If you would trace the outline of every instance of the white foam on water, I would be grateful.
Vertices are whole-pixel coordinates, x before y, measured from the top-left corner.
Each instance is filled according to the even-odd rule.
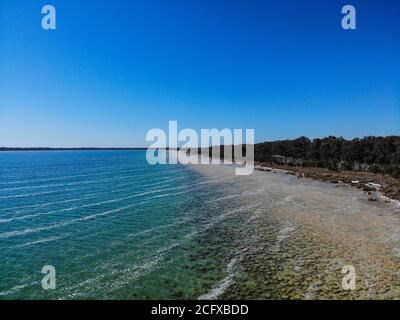
[[[0,196],[0,199],[11,199],[24,197],[28,197],[40,195],[57,193],[62,192],[68,191],[87,190],[87,186],[82,188],[75,188],[63,189],[45,192],[35,193],[30,193],[15,195],[4,196]],[[105,182],[117,180],[122,180],[121,177],[116,177],[118,178],[113,178],[87,181],[76,183],[65,184],[62,186],[67,186],[84,185],[96,183],[101,182]],[[126,176],[122,178],[125,180],[128,179],[133,179],[136,177],[134,176]],[[138,176],[142,178],[145,176],[143,175],[142,176]],[[166,175],[170,174],[168,171],[168,173],[164,175]],[[154,173],[150,175],[154,176]],[[134,183],[133,181],[132,184]],[[139,183],[141,182],[136,182]]]
[[[76,198],[60,201],[48,202],[49,203],[30,205],[22,206],[7,208],[5,209],[10,210],[29,208],[33,209],[52,205],[59,204],[74,202],[90,199],[102,194],[107,193],[109,193],[109,191],[102,191],[100,192],[94,193],[88,194],[88,195],[84,197]],[[163,185],[164,183],[169,182],[175,180],[177,180],[177,178],[172,178],[174,179],[168,179],[164,181],[152,184],[143,185],[140,187],[147,187],[159,185]],[[119,189],[111,190],[112,194],[113,193],[130,190],[130,188],[122,188],[124,189]],[[20,211],[16,211],[17,214],[22,213],[31,212],[35,210],[24,210]],[[129,184],[126,184],[126,186],[130,186],[133,184],[137,184],[143,182],[141,181],[135,181]]]
[[[33,218],[40,216],[46,215],[50,215],[56,213],[71,211],[76,209],[80,209],[95,206],[113,203],[118,202],[136,197],[163,191],[164,190],[169,190],[167,189],[158,189],[160,190],[156,190],[142,193],[136,194],[130,196],[114,199],[107,200],[95,203],[86,204],[81,206],[77,206],[69,208],[60,209],[47,212],[37,213],[28,215],[13,217],[12,218],[0,219],[0,223],[6,223],[11,222],[17,220],[21,220]],[[84,200],[90,198],[94,198],[92,197],[86,197],[82,198],[76,199],[76,201],[80,200]],[[160,185],[160,183],[157,184],[149,185],[146,186],[151,186]],[[65,200],[64,202],[60,202],[62,203],[66,203]],[[169,185],[167,184],[164,183],[165,185]]]
[[[11,295],[17,292],[18,292],[23,289],[34,285],[38,285],[40,283],[38,282],[31,282],[33,283],[29,283],[15,286],[8,290],[0,292],[0,296],[6,296]]]
[[[73,202],[80,201],[93,198],[97,195],[95,192],[84,197],[75,198],[61,201],[57,201],[40,204],[23,206],[18,207],[8,208],[7,209],[11,210],[28,208],[32,208],[32,209],[49,206],[51,205],[68,203]],[[19,211],[14,212],[18,214],[21,213],[25,213],[35,211],[33,210],[23,210]]]
[[[27,189],[32,189],[51,188],[58,187],[75,186],[79,185],[96,184],[96,183],[123,180],[130,179],[133,177],[130,175],[128,176],[116,177],[112,178],[100,179],[91,180],[75,182],[59,184],[40,185],[38,186],[28,186],[12,188],[6,188],[0,189],[0,193],[2,191],[13,191]]]
[[[310,285],[306,292],[304,294],[304,299],[307,300],[313,300],[319,297],[317,295],[323,284],[323,280],[326,276],[327,274],[331,274],[337,269],[341,269],[341,265],[342,266],[346,264],[341,259],[335,258],[333,258],[326,267],[324,271],[316,275],[315,280]]]
[[[221,222],[231,215],[237,213],[250,210],[251,209],[257,207],[257,204],[253,204],[248,206],[242,207],[232,210],[226,212],[220,215],[213,219],[203,227],[186,235],[184,238],[190,238],[197,235],[198,234],[206,231],[212,228],[217,224]]]
[[[234,283],[234,279],[236,274],[236,270],[237,264],[239,260],[238,258],[233,258],[228,264],[226,271],[227,276],[221,281],[209,292],[200,296],[197,300],[213,300],[218,299],[218,297],[225,293],[228,288]]]
[[[124,238],[120,240],[110,243],[106,250],[106,251],[110,251],[117,246],[121,245],[126,239],[131,238],[139,237],[148,234],[150,234],[158,230],[160,230],[171,227],[174,227],[184,223],[192,220],[192,218],[186,217],[182,218],[177,218],[174,222],[164,225],[157,226],[142,231],[134,232],[129,234]],[[156,240],[154,239],[159,238],[163,235],[157,236],[153,236],[149,239],[150,240],[141,244],[145,245],[150,242]],[[84,256],[80,256],[79,259],[91,257],[96,255],[95,253],[91,253]],[[125,256],[128,254],[124,254],[121,256]],[[195,210],[190,211],[191,212]],[[188,237],[183,237],[186,238]]]
[[[232,199],[240,196],[244,194],[241,193],[239,194],[232,195],[228,196],[225,196],[220,198],[207,201],[205,203],[209,204],[212,203],[219,202],[225,200]]]
[[[59,191],[50,191],[46,192],[37,193],[23,194],[19,195],[5,196],[0,196],[0,199],[11,199],[24,197],[35,196],[47,194],[50,194],[58,192]]]
[[[50,242],[58,240],[64,238],[64,236],[55,236],[53,237],[45,238],[34,241],[29,242],[19,245],[13,247],[15,248],[22,248],[38,244]]]
[[[281,247],[282,242],[289,238],[291,235],[297,228],[294,224],[290,223],[292,224],[288,224],[280,230],[274,247],[275,249],[275,251],[279,251]]]
[[[41,231],[45,231],[61,227],[67,226],[74,223],[93,219],[97,217],[104,216],[108,215],[113,213],[122,211],[134,206],[138,205],[140,204],[132,204],[134,205],[130,205],[115,209],[107,211],[100,213],[90,215],[75,219],[70,220],[63,222],[54,224],[49,226],[36,228],[28,228],[24,230],[18,230],[1,233],[0,234],[0,238],[8,238],[17,236],[24,235],[41,232]]]
[[[14,221],[23,220],[33,218],[37,218],[35,217],[46,215],[50,215],[56,213],[72,211],[73,210],[81,208],[79,207],[71,207],[69,208],[61,209],[48,212],[32,214],[30,215],[19,216],[11,218],[4,219],[0,219],[0,224],[2,223],[6,223]]]
[[[34,228],[29,228],[22,230],[16,230],[0,233],[0,238],[7,238],[24,235],[41,232],[41,231],[45,231],[66,226],[75,223],[94,219],[98,217],[105,216],[118,212],[123,211],[130,208],[139,206],[140,205],[149,203],[152,198],[148,198],[147,200],[142,202],[128,205],[115,209],[78,218],[54,224],[49,226]]]
[[[0,182],[0,185],[9,185],[27,183],[33,183],[42,182],[55,181],[69,179],[69,178],[82,177],[92,176],[99,175],[104,175],[104,173],[100,173],[102,174],[84,175],[75,175],[67,176],[52,178],[44,179],[32,180],[16,181],[4,182]]]
[[[117,268],[114,266],[107,266],[107,270],[112,270],[110,274],[114,276],[116,280],[112,281],[112,285],[110,285],[105,288],[110,292],[120,289],[153,271],[160,261],[164,260],[166,253],[172,249],[180,245],[183,241],[178,241],[161,248],[156,251],[152,258],[138,265],[129,266],[123,269]]]
[[[10,185],[15,184],[30,183],[43,182],[54,181],[63,180],[71,178],[81,177],[102,176],[108,175],[109,173],[100,172],[98,173],[82,174],[76,175],[72,175],[59,177],[43,179],[24,180],[14,181],[4,182],[0,182],[0,185]],[[118,171],[117,169],[112,172],[117,173],[123,172],[125,168],[131,169],[136,168],[145,167],[141,164],[139,165],[130,165],[118,167]],[[134,170],[126,170],[126,172],[138,172],[136,169]],[[99,167],[95,170],[103,169]],[[109,169],[108,166],[107,169]]]
[[[251,192],[247,191],[245,192],[232,195],[226,196],[211,200],[204,202],[208,204],[222,201],[244,196],[249,196],[256,195],[264,191],[264,189],[261,189],[255,192]]]
[[[164,259],[165,252],[175,247],[178,244],[173,244],[159,249],[153,257],[139,264],[135,264],[122,269],[118,268],[114,263],[104,263],[101,269],[106,271],[95,277],[85,280],[71,287],[64,289],[66,295],[61,299],[69,299],[84,295],[92,290],[109,293],[119,289],[153,271],[160,261]],[[111,276],[113,277],[113,281],[111,282],[104,283],[103,279]],[[82,290],[81,287],[86,287],[86,291]],[[73,290],[75,292],[69,292]]]

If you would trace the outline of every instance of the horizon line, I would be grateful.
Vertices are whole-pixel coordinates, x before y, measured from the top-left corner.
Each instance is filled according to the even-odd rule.
[[[91,151],[100,150],[98,151],[105,150],[103,151],[110,150],[146,150],[149,148],[145,147],[0,147],[0,151],[73,151],[86,150]]]
[[[1,146],[0,151],[77,151],[81,150],[82,151],[96,151],[119,150],[123,151],[124,150],[128,151],[130,150],[135,151],[133,150],[164,149],[176,149],[167,147],[165,148],[134,147],[9,147]],[[366,135],[362,137],[357,137],[350,139],[343,138],[343,136],[339,136],[329,135],[322,138],[309,138],[305,136],[300,136],[296,138],[292,139],[265,140],[260,142],[255,142],[254,145],[270,142],[293,141],[301,138],[305,138],[310,140],[310,141],[327,139],[328,138],[333,138],[342,139],[346,141],[353,141],[358,139],[362,140],[368,138],[389,138],[391,137],[400,138],[400,135],[393,134],[391,135]],[[195,146],[190,148],[196,148]],[[224,145],[223,143],[219,146]],[[177,148],[180,149],[180,147]]]

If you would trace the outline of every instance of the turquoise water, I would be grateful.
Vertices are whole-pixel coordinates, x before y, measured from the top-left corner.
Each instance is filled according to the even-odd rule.
[[[399,297],[399,268],[398,207],[384,201],[368,202],[369,196],[356,188],[349,188],[344,185],[322,183],[279,173],[255,171],[251,176],[235,176],[233,166],[148,165],[145,151],[73,151],[69,152],[0,152],[0,299],[289,299],[342,299]],[[357,271],[357,291],[342,291],[342,267],[346,264],[354,265]],[[42,289],[42,266],[53,265],[56,271],[56,290]]]
[[[146,163],[145,151],[66,151],[62,152],[6,152],[0,154],[0,249],[2,261],[0,265],[0,299],[168,299],[196,298],[208,292],[220,282],[226,275],[238,237],[230,226],[238,224],[235,218],[235,205],[231,200],[219,206],[211,201],[223,197],[223,185],[229,186],[229,179],[225,178],[210,180],[189,167],[180,165],[164,165],[152,166]],[[41,284],[43,276],[41,270],[44,265],[53,265],[56,270],[56,290],[43,290]],[[224,227],[224,215],[228,211],[231,215]]]

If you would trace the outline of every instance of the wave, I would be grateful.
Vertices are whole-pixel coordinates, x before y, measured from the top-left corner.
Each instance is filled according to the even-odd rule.
[[[0,199],[10,199],[17,198],[34,196],[48,194],[61,193],[59,192],[72,191],[84,190],[87,188],[85,187],[83,188],[78,188],[64,189],[52,191],[37,193],[31,193],[15,195],[4,196],[0,196]],[[84,184],[90,184],[99,182],[103,181],[111,181],[116,180],[112,178],[110,179],[96,180],[96,182],[93,180],[89,182],[79,183],[67,184],[63,186],[68,186]],[[128,185],[141,183],[143,181],[135,181],[128,184]],[[125,180],[129,178],[134,178],[134,176],[127,176],[123,178]],[[155,174],[151,174],[151,176],[155,176]],[[157,178],[161,175],[157,174]],[[143,175],[139,176],[142,177],[146,177]],[[170,174],[166,174],[164,175],[168,175]],[[118,179],[121,180],[123,179]]]
[[[144,276],[153,271],[156,266],[164,259],[164,253],[174,247],[173,245],[169,245],[160,249],[149,259],[141,263],[121,269],[110,263],[105,263],[100,269],[104,271],[104,272],[97,276],[83,281],[71,287],[64,289],[65,293],[62,299],[70,299],[85,295],[92,290],[108,293],[115,291]],[[113,277],[113,281],[105,283],[103,279],[107,277]],[[86,292],[80,290],[83,286],[86,290]]]
[[[42,179],[22,180],[16,181],[0,182],[0,185],[9,185],[27,183],[45,182],[63,180],[71,178],[80,177],[101,176],[109,174],[107,171],[107,173],[101,172],[96,173],[82,174],[50,178]],[[139,165],[130,165],[118,167],[118,170],[113,170],[113,173],[128,172],[137,172],[138,170],[136,169],[132,170],[132,168],[138,168],[145,167],[145,165],[141,164]],[[111,168],[107,167],[96,167],[95,172],[99,171],[103,168],[108,170]],[[125,170],[125,168],[129,168],[131,170]],[[6,175],[1,175],[3,176],[3,178],[8,176]],[[140,171],[144,171],[146,170],[142,170]]]
[[[66,176],[51,178],[44,179],[24,180],[4,182],[0,182],[0,185],[10,185],[28,183],[47,182],[52,181],[56,181],[65,180],[71,178],[87,177],[98,176],[106,176],[110,174],[109,172],[110,168],[107,166],[107,173],[102,172],[90,174],[83,174]],[[144,165],[135,166],[129,165],[122,168],[128,168],[131,170],[113,170],[112,172],[114,175],[118,173],[136,173],[140,172],[147,171],[147,169],[139,170],[131,168],[141,167],[145,168]],[[182,169],[177,169],[173,168],[173,169],[164,170],[163,172],[168,173],[182,171]],[[154,172],[149,172],[148,176],[149,175],[154,175]],[[133,177],[139,176],[137,175],[130,175]],[[1,176],[5,179],[5,174]],[[97,171],[100,168],[96,168]],[[146,176],[141,174],[140,176]]]
[[[5,199],[3,200],[9,199],[25,197],[32,196],[42,195],[55,193],[59,191],[49,191],[47,192],[36,193],[24,194],[19,195],[5,196],[0,196],[0,199]]]
[[[113,213],[122,211],[139,205],[148,203],[152,199],[157,198],[155,197],[151,197],[144,202],[140,203],[132,204],[119,208],[103,212],[90,215],[83,217],[70,220],[58,223],[48,226],[41,227],[35,228],[29,228],[22,230],[17,230],[0,233],[0,238],[7,238],[34,233],[45,231],[61,227],[67,226],[73,223],[89,220],[96,218],[96,217],[105,216]],[[171,188],[155,190],[143,193],[117,199],[113,199],[112,202],[117,202],[128,199],[138,196],[157,192],[161,192],[167,190],[173,190],[188,187],[186,186],[179,187]],[[232,177],[226,178],[221,179],[211,180],[192,185],[195,186],[200,187],[207,184],[212,183],[223,181],[231,178]],[[189,192],[198,188],[191,188],[180,193]],[[167,195],[176,195],[176,193]],[[103,205],[106,202],[102,202]]]
[[[19,245],[13,247],[15,248],[22,248],[38,244],[55,241],[64,238],[61,236],[55,236],[53,237],[45,238],[34,241],[32,241]]]
[[[66,212],[78,209],[86,208],[90,207],[95,206],[112,203],[120,201],[121,198],[117,199],[113,199],[99,202],[95,203],[86,204],[81,206],[77,206],[68,208],[60,209],[47,212],[44,212],[32,214],[21,216],[3,219],[0,219],[0,223],[6,223],[19,220],[23,220],[27,219],[34,218],[41,216],[54,214],[55,213]],[[136,194],[130,197],[134,197],[144,195],[148,193],[139,193],[141,194]],[[78,200],[83,200],[86,198],[81,198]],[[161,185],[159,184],[153,184],[156,185]],[[89,197],[92,198],[94,197]]]
[[[105,216],[113,213],[122,211],[134,206],[136,205],[129,205],[123,207],[107,211],[100,213],[90,215],[79,218],[74,219],[44,227],[34,228],[30,228],[23,230],[18,230],[1,233],[0,234],[0,238],[8,238],[16,236],[24,235],[29,234],[36,233],[53,229],[70,225],[71,224],[82,221],[90,220],[96,218],[96,217]]]
[[[234,283],[234,279],[236,275],[237,265],[240,260],[240,258],[233,258],[228,264],[226,270],[227,276],[221,281],[209,292],[200,296],[197,300],[213,300],[217,299]]]
[[[16,211],[15,213],[19,214],[20,213],[24,213],[31,212],[35,211],[35,208],[45,207],[48,206],[53,205],[62,204],[79,201],[85,200],[93,198],[100,193],[93,193],[84,197],[74,198],[66,200],[61,201],[57,201],[40,204],[32,205],[21,206],[19,207],[7,208],[7,210],[11,210],[27,208],[33,208],[34,210],[26,210]]]
[[[6,296],[11,295],[23,289],[32,286],[37,285],[39,284],[38,280],[37,282],[35,282],[19,285],[12,287],[12,288],[5,291],[1,291],[0,294],[0,296]]]
[[[177,187],[160,189],[148,191],[127,196],[119,198],[107,200],[95,203],[83,205],[78,207],[74,207],[73,209],[78,209],[107,204],[119,202],[150,194],[181,189],[189,186],[179,186]],[[155,199],[175,195],[173,196],[182,194],[198,189],[198,187],[209,183],[213,183],[217,181],[224,180],[222,179],[219,180],[209,181],[191,185],[188,187],[194,186],[194,188],[189,188],[181,192],[175,193],[171,193],[162,195],[154,196],[147,199]],[[67,211],[71,211],[68,209],[57,210],[49,213],[41,213],[31,216],[36,216],[40,215],[49,214],[66,210]]]
[[[288,224],[282,228],[279,232],[275,245],[275,251],[279,251],[281,247],[282,242],[289,238],[292,234],[293,232],[297,230],[297,226],[296,226],[292,223]]]
[[[106,183],[110,181],[131,179],[133,177],[130,175],[128,176],[116,177],[112,178],[100,179],[84,181],[74,182],[62,184],[54,184],[35,186],[28,186],[13,188],[6,188],[0,189],[0,193],[2,191],[12,191],[26,189],[33,189],[50,188],[59,187],[74,186],[78,185],[95,184],[101,182],[106,182]]]
[[[0,238],[8,238],[23,235],[41,232],[41,231],[45,231],[61,227],[67,226],[74,223],[93,219],[99,217],[122,211],[137,206],[148,203],[150,201],[145,201],[140,203],[132,204],[126,206],[111,210],[82,217],[58,223],[49,226],[34,228],[29,228],[22,230],[17,230],[0,233]]]
[[[44,215],[50,215],[55,213],[72,211],[73,210],[81,208],[79,207],[69,207],[71,208],[66,208],[52,211],[43,213],[39,213],[27,215],[16,217],[4,219],[0,219],[0,224],[2,223],[6,223],[14,221],[23,220],[33,218]]]
[[[264,189],[261,189],[254,192],[247,191],[242,193],[226,196],[211,200],[204,202],[208,204],[218,202],[225,200],[231,199],[243,196],[249,196],[256,195],[264,191]]]
[[[26,205],[7,208],[5,209],[10,210],[23,209],[30,208],[34,209],[36,208],[48,206],[52,205],[68,203],[77,201],[86,200],[105,193],[111,192],[107,190],[89,194],[84,197],[69,199],[61,201],[55,201],[42,204]],[[140,186],[141,188],[144,187],[148,187],[162,184],[168,181],[176,180],[179,178],[175,178],[171,179],[171,178],[164,181],[153,184],[149,184]],[[119,189],[111,190],[112,194],[113,193],[130,190],[130,188],[122,188],[124,189]],[[132,185],[141,183],[143,181],[135,181],[133,182],[128,184],[124,184],[124,186],[130,186]],[[22,213],[31,212],[35,210],[23,210],[21,211],[16,211],[16,213]],[[116,186],[121,188],[121,185]]]

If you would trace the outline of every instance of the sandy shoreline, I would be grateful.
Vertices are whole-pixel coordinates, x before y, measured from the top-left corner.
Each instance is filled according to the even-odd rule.
[[[315,180],[333,183],[346,184],[346,185],[356,187],[366,192],[370,195],[374,192],[379,192],[385,197],[385,201],[393,201],[400,204],[400,180],[390,176],[389,175],[377,174],[369,172],[347,171],[332,171],[324,168],[308,167],[297,167],[273,165],[271,166],[265,163],[256,163],[255,168],[256,170],[265,171],[280,171],[290,175],[294,175],[299,178],[309,178]],[[369,201],[375,201],[376,197],[371,196]]]
[[[282,173],[264,172],[257,170],[250,176],[234,177],[231,186],[237,194],[246,194],[239,199],[234,197],[231,201],[238,201],[238,205],[256,205],[244,224],[250,234],[243,239],[243,244],[234,275],[228,273],[229,286],[222,282],[226,286],[217,298],[270,299],[388,299],[400,298],[400,223],[396,206],[388,201],[368,201],[370,196],[366,192],[356,188],[349,188],[342,185],[304,179]],[[233,166],[223,165],[192,165],[193,168],[205,176],[234,176]],[[353,265],[356,271],[356,290],[344,290],[342,286],[342,268],[346,265]],[[232,259],[239,254],[232,252]]]

